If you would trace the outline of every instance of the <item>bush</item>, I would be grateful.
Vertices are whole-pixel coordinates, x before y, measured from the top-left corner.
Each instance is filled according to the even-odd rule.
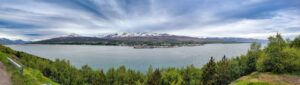
[[[270,63],[271,57],[265,55],[267,54],[263,53],[261,57],[257,60],[256,69],[260,72],[268,72],[272,71],[272,67],[273,69],[271,62]]]
[[[280,61],[283,63],[284,71],[290,73],[296,72],[300,72],[300,50],[293,48],[286,48],[280,53],[282,54],[282,58],[280,58],[284,60]]]

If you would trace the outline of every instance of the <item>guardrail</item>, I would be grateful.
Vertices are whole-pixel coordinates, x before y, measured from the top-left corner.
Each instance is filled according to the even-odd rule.
[[[7,57],[8,61],[18,68],[20,71],[20,75],[23,76],[23,66],[17,63],[11,59],[12,58]]]

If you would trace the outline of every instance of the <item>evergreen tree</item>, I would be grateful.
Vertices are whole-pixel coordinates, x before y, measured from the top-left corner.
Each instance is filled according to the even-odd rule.
[[[107,83],[105,75],[103,71],[104,70],[96,70],[93,74],[95,75],[92,75],[92,85],[106,85]]]
[[[117,81],[116,76],[117,75],[114,68],[110,68],[106,73],[106,76],[108,77],[106,77],[109,84],[110,85],[114,85],[116,81]]]
[[[182,74],[183,80],[187,83],[185,84],[190,85],[190,81],[192,80],[192,76],[191,67],[188,66],[186,69],[187,70],[183,70]]]
[[[152,65],[150,65],[147,72],[146,76],[147,80],[147,83],[151,83],[153,71]]]
[[[156,69],[153,74],[152,77],[148,83],[150,85],[160,85],[161,75],[160,71],[158,70],[160,69]]]
[[[201,82],[202,80],[203,85],[214,85],[216,80],[215,80],[216,66],[215,68],[216,64],[214,61],[214,59],[215,58],[211,57],[209,63],[205,65],[207,66],[205,68],[204,66],[203,72],[201,78]]]
[[[230,83],[230,79],[229,70],[228,65],[229,67],[229,63],[225,55],[224,55],[222,59],[218,64],[217,73],[216,71],[217,75],[216,84],[219,85],[226,85]]]
[[[119,67],[116,72],[117,76],[117,77],[118,84],[125,85],[123,84],[127,83],[128,77],[128,75],[126,71],[126,67],[123,65]]]

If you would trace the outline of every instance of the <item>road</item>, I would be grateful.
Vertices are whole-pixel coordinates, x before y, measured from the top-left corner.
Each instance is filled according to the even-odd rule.
[[[2,62],[0,62],[0,85],[12,85],[11,82],[10,78],[10,74],[6,71],[6,67],[4,66]]]

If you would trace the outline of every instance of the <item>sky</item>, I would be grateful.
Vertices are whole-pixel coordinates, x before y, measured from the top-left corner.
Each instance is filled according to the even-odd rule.
[[[293,38],[300,35],[300,0],[0,0],[0,38],[31,40],[41,40],[74,33],[87,36],[94,36],[119,32],[129,32],[134,33],[139,32],[160,33],[164,33],[197,37],[239,37],[248,38],[267,39],[267,37],[280,33],[286,38]]]

